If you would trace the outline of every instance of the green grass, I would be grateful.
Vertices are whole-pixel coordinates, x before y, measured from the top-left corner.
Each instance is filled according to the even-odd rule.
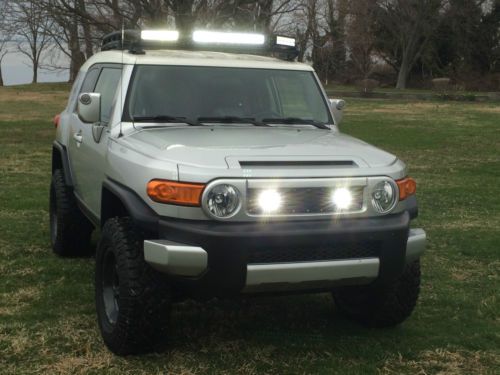
[[[441,92],[440,90],[436,90],[431,88],[424,89],[416,88],[396,89],[395,87],[377,87],[373,89],[373,93],[400,94],[406,94],[410,95],[419,94],[430,96],[429,95],[441,97],[445,94],[452,95],[462,96],[471,98],[475,96],[483,96],[488,94],[488,92],[482,91],[456,90],[451,88],[445,92]],[[356,85],[330,84],[324,87],[328,93],[357,93],[361,90]]]
[[[358,374],[439,373],[444,374],[499,373],[500,363],[500,249],[500,107],[488,104],[466,103],[413,103],[349,99],[342,130],[395,153],[407,162],[411,175],[417,179],[421,215],[416,224],[428,230],[429,246],[422,262],[423,282],[420,300],[414,314],[400,327],[382,330],[366,329],[348,321],[337,314],[327,294],[241,300],[214,301],[204,304],[191,302],[175,305],[172,317],[170,350],[161,354],[124,358],[113,356],[104,347],[97,329],[94,309],[93,286],[94,263],[92,259],[60,259],[53,255],[49,247],[47,211],[51,144],[55,133],[50,118],[64,107],[67,85],[41,85],[0,89],[0,374],[152,374],[169,373],[250,374],[271,373]]]

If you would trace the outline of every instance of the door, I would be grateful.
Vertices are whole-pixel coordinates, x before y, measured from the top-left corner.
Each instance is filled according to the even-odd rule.
[[[75,111],[72,115],[69,146],[70,161],[73,173],[75,193],[82,203],[98,218],[100,211],[100,203],[102,183],[104,176],[104,172],[108,133],[106,126],[108,125],[116,92],[121,76],[121,66],[106,65],[92,67],[88,72],[79,93],[92,92],[101,93],[101,113],[100,124],[91,124],[82,122]]]

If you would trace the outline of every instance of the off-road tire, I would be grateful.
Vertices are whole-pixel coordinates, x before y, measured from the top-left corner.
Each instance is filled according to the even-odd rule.
[[[110,218],[104,225],[96,254],[95,293],[97,314],[99,327],[105,344],[113,353],[120,355],[139,354],[163,350],[167,341],[167,332],[171,302],[171,292],[166,276],[158,272],[145,262],[143,250],[143,235],[133,224],[129,217]],[[109,263],[113,263],[110,259],[114,259],[114,272]],[[108,302],[111,294],[113,294],[113,303]],[[108,286],[112,279],[113,287]]]
[[[50,189],[50,201],[49,205],[51,245],[54,253],[63,257],[85,256],[92,253],[90,242],[93,226],[89,221],[82,213],[77,205],[72,189],[66,185],[63,171],[60,169],[53,171]]]
[[[340,311],[346,316],[367,326],[374,327],[389,327],[397,325],[401,323],[410,316],[416,305],[420,288],[420,264],[418,260],[407,265],[402,275],[391,284],[382,286],[361,286],[343,287],[335,290],[333,293],[336,305]]]

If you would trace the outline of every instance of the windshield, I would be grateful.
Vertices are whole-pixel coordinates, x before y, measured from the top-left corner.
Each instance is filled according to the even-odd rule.
[[[326,102],[312,72],[264,69],[183,66],[155,66],[143,65],[136,67],[127,102],[124,120],[129,121],[135,118],[166,116],[190,119],[234,117],[259,120],[266,119],[293,118],[313,120],[324,123],[332,123]]]

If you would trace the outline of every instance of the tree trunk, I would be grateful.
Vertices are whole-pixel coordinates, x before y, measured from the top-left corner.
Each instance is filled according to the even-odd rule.
[[[176,28],[182,33],[180,34],[188,35],[193,31],[195,21],[193,11],[193,0],[175,0],[172,5],[172,9],[174,13]]]
[[[34,62],[33,63],[33,77],[32,82],[33,84],[38,82],[38,61]]]
[[[74,82],[79,71],[85,60],[85,56],[81,50],[81,47],[79,38],[78,21],[78,17],[76,15],[73,17],[73,21],[69,26],[67,31],[68,35],[68,48],[70,51],[71,58],[70,65],[70,71],[69,82]]]
[[[89,59],[93,54],[93,49],[91,29],[90,25],[89,20],[84,18],[80,18],[80,24],[82,25],[84,37],[85,47],[85,51],[86,59]],[[85,14],[87,14],[85,2],[84,0],[79,0],[78,4],[81,12]]]
[[[2,75],[1,60],[0,63],[0,87],[3,87],[4,85],[4,83]]]
[[[408,59],[408,54],[404,54],[402,60],[398,74],[397,84],[396,85],[396,89],[406,89],[407,81],[410,70],[410,66]]]
[[[271,20],[272,22],[273,0],[268,0],[262,1],[262,0],[258,2],[258,6],[260,7],[260,11],[256,20],[254,26],[258,31],[265,32],[270,32]]]

